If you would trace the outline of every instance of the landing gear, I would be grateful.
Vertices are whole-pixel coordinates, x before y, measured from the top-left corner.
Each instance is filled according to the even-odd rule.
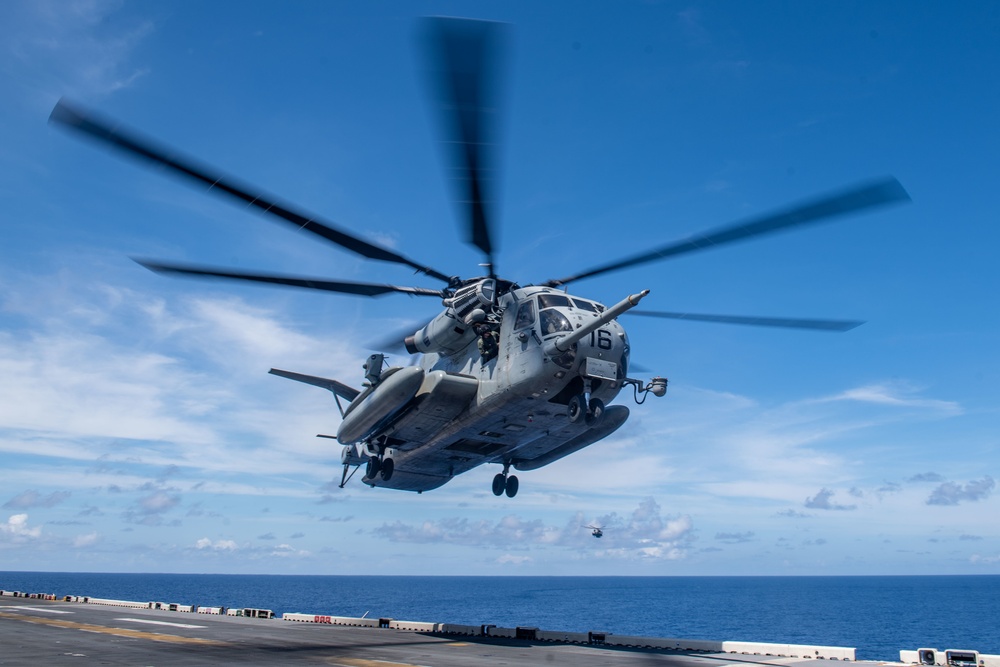
[[[388,482],[391,478],[393,474],[394,470],[394,462],[392,458],[384,458],[382,463],[381,470],[381,476],[382,480]]]
[[[600,399],[592,398],[589,402],[589,409],[585,418],[585,422],[590,426],[595,426],[601,421],[605,413],[605,405]]]
[[[512,498],[516,495],[519,488],[519,482],[517,477],[513,475],[508,475],[510,463],[505,463],[503,472],[496,475],[493,480],[492,485],[492,491],[495,496],[507,495],[507,497]]]
[[[379,458],[373,456],[368,458],[366,469],[366,478],[373,479],[380,474],[382,480],[388,482],[392,477],[394,470],[394,464],[393,459],[385,457]]]
[[[600,399],[592,398],[588,401],[585,395],[576,395],[570,398],[567,409],[567,415],[570,423],[576,424],[582,421],[589,426],[596,426],[602,419],[605,412],[605,405]]]

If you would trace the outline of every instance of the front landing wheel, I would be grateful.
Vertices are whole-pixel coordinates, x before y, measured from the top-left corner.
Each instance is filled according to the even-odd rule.
[[[511,475],[507,477],[505,485],[505,492],[508,498],[512,498],[516,495],[519,487],[519,482],[517,476]]]
[[[493,479],[492,488],[493,494],[496,496],[500,496],[504,494],[507,482],[506,477],[502,473],[498,473]]]
[[[603,419],[605,412],[605,404],[599,399],[595,398],[590,400],[588,413],[586,417],[586,423],[591,426],[595,426]]]

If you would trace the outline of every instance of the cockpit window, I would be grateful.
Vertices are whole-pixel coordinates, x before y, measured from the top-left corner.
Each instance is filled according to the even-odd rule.
[[[565,315],[554,309],[540,310],[539,318],[542,335],[545,336],[561,332],[571,332],[573,329],[572,325]]]
[[[521,304],[517,312],[514,325],[514,330],[519,330],[532,325],[535,319],[534,302],[532,299]]]
[[[590,312],[599,312],[595,304],[591,302],[573,298],[572,301],[576,308]]]
[[[538,296],[539,306],[540,309],[555,307],[570,307],[570,302],[569,298],[563,295],[559,294],[543,293]]]

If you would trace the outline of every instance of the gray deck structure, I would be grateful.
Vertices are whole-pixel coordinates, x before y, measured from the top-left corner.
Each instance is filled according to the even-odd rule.
[[[250,616],[259,610],[239,610],[240,616],[221,613],[222,609],[177,605],[82,598],[50,598],[0,591],[0,665],[168,665],[175,667],[218,665],[326,665],[346,667],[496,667],[500,665],[569,665],[573,667],[641,667],[660,664],[676,667],[728,667],[732,666],[823,667],[854,660],[854,648],[646,638],[590,633],[566,633],[527,628],[478,627],[384,619],[363,619],[288,613],[281,619]],[[915,663],[956,667],[1000,667],[1000,656],[986,656],[974,651],[921,650],[900,652],[903,662],[865,662],[870,666],[909,665]]]

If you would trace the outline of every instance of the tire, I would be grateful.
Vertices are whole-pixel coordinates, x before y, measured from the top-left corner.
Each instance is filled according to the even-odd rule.
[[[378,458],[373,457],[369,457],[366,467],[366,476],[370,479],[374,479],[379,473],[381,469],[381,463]]]
[[[381,477],[383,481],[388,482],[391,478],[393,474],[394,470],[394,463],[391,458],[387,458],[383,460],[381,467]]]
[[[519,487],[519,482],[517,476],[511,475],[507,477],[505,485],[505,492],[508,498],[512,498],[516,495]]]
[[[586,418],[586,423],[591,426],[595,426],[603,419],[605,412],[605,405],[600,399],[594,398],[589,402],[589,411]]]
[[[501,496],[504,492],[506,485],[506,479],[503,474],[499,473],[493,478],[492,489],[494,496]]]
[[[569,400],[567,412],[570,423],[578,423],[584,419],[587,411],[582,396],[576,395]]]

